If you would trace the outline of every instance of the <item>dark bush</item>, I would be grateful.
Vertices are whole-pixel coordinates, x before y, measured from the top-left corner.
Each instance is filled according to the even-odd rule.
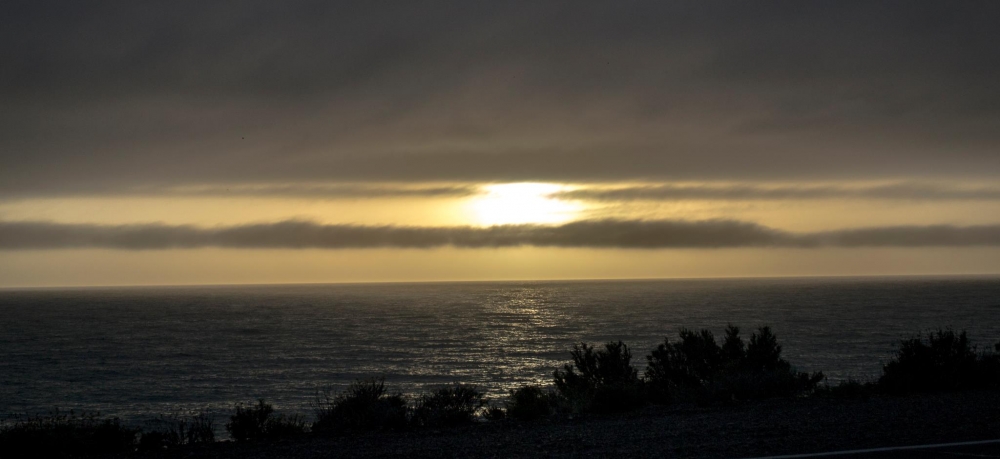
[[[118,418],[101,418],[96,414],[84,413],[78,416],[72,410],[67,414],[57,412],[48,416],[18,419],[0,424],[0,450],[13,456],[36,457],[54,457],[70,455],[129,452],[135,448],[136,437],[140,430],[123,425]]]
[[[456,384],[438,389],[431,394],[422,396],[414,409],[412,419],[413,424],[419,426],[453,426],[471,423],[477,413],[487,405],[486,397],[474,386],[456,383]]]
[[[148,422],[146,427],[140,435],[139,449],[145,451],[151,451],[188,444],[194,444],[211,443],[215,441],[214,432],[214,417],[200,414],[189,418],[161,417],[157,420]]]
[[[817,387],[815,395],[821,397],[851,399],[863,399],[871,396],[877,391],[876,383],[872,382],[863,382],[853,379],[848,379],[841,382],[834,386],[824,385]]]
[[[323,392],[317,401],[316,420],[311,428],[315,432],[334,432],[348,430],[375,430],[404,428],[407,424],[408,408],[406,399],[400,394],[388,394],[385,388],[384,378],[373,378],[365,381],[357,380],[340,394],[332,397],[329,390]]]
[[[241,441],[287,436],[305,433],[305,421],[298,415],[287,416],[283,415],[274,415],[273,405],[265,403],[264,399],[259,399],[257,405],[245,406],[239,403],[236,407],[236,412],[230,417],[230,421],[224,426],[234,440]]]
[[[939,330],[928,335],[926,344],[921,338],[903,339],[895,358],[883,366],[883,373],[878,382],[879,389],[887,393],[895,394],[913,392],[944,391],[956,390],[1000,388],[1000,356],[993,353],[978,354],[976,348],[970,345],[965,331],[956,335],[952,330]]]
[[[740,331],[739,327],[728,324],[726,330],[726,336],[721,351],[724,364],[729,365],[735,365],[744,360],[746,356],[745,344],[739,335]]]
[[[781,370],[790,368],[790,364],[780,357],[782,348],[778,343],[776,337],[768,326],[764,326],[759,329],[757,333],[752,334],[745,355],[743,362],[744,369],[753,371],[764,370]]]
[[[179,425],[179,431],[187,444],[198,444],[213,443],[215,440],[215,421],[214,417],[202,414],[200,414],[188,419],[186,425]]]
[[[522,420],[532,420],[551,415],[553,411],[553,395],[544,391],[541,387],[534,385],[526,386],[510,391],[510,398],[507,402],[507,415],[515,419]]]
[[[755,400],[778,397],[788,397],[807,394],[815,390],[824,377],[822,373],[809,374],[788,369],[779,370],[760,370],[754,371],[742,370],[722,373],[714,380],[703,386],[698,403],[712,403],[716,402],[731,403],[746,400]]]
[[[642,405],[645,401],[644,388],[635,368],[631,364],[631,352],[622,341],[606,343],[605,349],[595,351],[594,348],[583,343],[576,345],[571,353],[573,364],[564,365],[563,369],[554,371],[555,385],[561,399],[571,411],[605,413],[625,411]]]
[[[224,426],[232,438],[238,441],[243,441],[263,437],[268,420],[273,413],[273,407],[260,399],[258,405],[247,407],[241,404],[236,405],[236,412],[230,417],[230,421]]]
[[[717,344],[712,333],[706,329],[699,332],[682,329],[679,334],[680,340],[674,344],[667,339],[647,356],[647,368],[645,374],[650,396],[653,401],[664,403],[679,401],[713,402],[755,399],[802,394],[814,390],[823,377],[822,373],[810,374],[796,372],[789,363],[780,357],[781,347],[769,327],[762,327],[751,336],[749,345],[745,345],[739,335],[739,328],[731,325],[727,327],[723,347]]]
[[[723,349],[718,346],[712,333],[706,329],[696,333],[686,329],[681,329],[679,343],[670,343],[668,338],[647,356],[647,368],[645,374],[647,380],[650,384],[650,393],[654,400],[661,402],[668,402],[714,379],[721,370],[724,357]],[[730,353],[736,353],[736,345],[728,340]],[[743,354],[743,343],[739,341],[739,354]]]
[[[507,411],[504,407],[497,406],[490,404],[483,411],[483,417],[490,421],[497,421],[502,420],[507,418]]]

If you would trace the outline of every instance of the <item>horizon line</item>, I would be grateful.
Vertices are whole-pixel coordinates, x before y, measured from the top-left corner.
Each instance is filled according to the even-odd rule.
[[[131,288],[186,288],[209,287],[251,287],[349,285],[423,284],[451,284],[541,282],[616,282],[643,281],[755,280],[830,279],[925,278],[1000,278],[1000,272],[988,273],[888,274],[867,274],[855,275],[845,274],[823,275],[779,275],[757,276],[709,276],[637,277],[609,278],[605,277],[585,278],[553,278],[531,279],[516,278],[486,279],[409,280],[363,281],[297,282],[227,283],[153,284],[109,284],[75,285],[0,286],[0,291],[33,290],[51,290]]]

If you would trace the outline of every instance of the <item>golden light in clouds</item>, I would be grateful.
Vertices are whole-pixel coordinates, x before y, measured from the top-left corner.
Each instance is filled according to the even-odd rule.
[[[483,186],[483,194],[472,199],[470,205],[473,216],[477,223],[484,225],[525,224],[556,224],[566,222],[575,219],[584,208],[579,202],[549,198],[549,195],[569,189],[566,185],[546,183],[509,183]]]

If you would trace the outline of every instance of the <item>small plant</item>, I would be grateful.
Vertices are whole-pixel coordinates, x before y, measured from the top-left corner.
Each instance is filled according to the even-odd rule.
[[[186,426],[178,426],[187,428],[185,429],[181,428],[179,432],[183,432],[181,436],[185,439],[185,444],[202,444],[213,443],[215,440],[215,417],[203,414],[200,414],[188,419]]]
[[[314,432],[334,432],[346,430],[375,430],[404,428],[407,424],[408,408],[406,399],[400,394],[387,394],[383,378],[373,378],[365,381],[358,380],[351,384],[343,393],[333,396],[329,390],[324,390],[317,399],[316,408],[316,420],[311,427]]]
[[[903,339],[895,358],[883,366],[883,373],[878,382],[878,387],[885,392],[894,394],[916,392],[1000,388],[1000,355],[992,353],[979,354],[974,346],[970,346],[965,331],[957,334],[950,330],[939,330],[928,335],[926,344],[921,338]],[[1000,343],[996,347],[1000,352]]]
[[[0,423],[0,450],[9,453],[16,457],[20,455],[38,457],[68,455],[111,453],[129,452],[133,450],[140,429],[128,427],[117,418],[100,418],[98,414],[83,413],[78,415],[72,411],[63,414],[57,411],[47,416],[40,417],[16,418],[11,422]]]
[[[257,405],[245,406],[239,403],[236,407],[236,412],[230,417],[230,421],[225,425],[226,429],[234,440],[242,441],[302,434],[305,430],[305,421],[298,415],[287,416],[283,415],[274,415],[274,410],[272,405],[265,403],[264,399],[259,399]]]
[[[847,379],[833,386],[825,385],[818,387],[814,395],[821,397],[848,399],[865,399],[870,397],[875,393],[876,387],[876,383],[872,382],[863,382],[853,379]]]
[[[431,394],[422,396],[414,409],[412,421],[414,425],[423,426],[453,426],[471,423],[477,413],[487,405],[486,397],[474,386],[456,383],[456,384],[438,389]]]
[[[490,404],[483,411],[483,417],[490,421],[497,421],[502,420],[507,418],[507,411],[504,407],[497,406]]]
[[[571,353],[573,364],[566,364],[563,369],[554,371],[554,379],[557,390],[562,400],[571,411],[607,413],[625,411],[642,405],[645,401],[642,383],[635,368],[631,364],[631,353],[626,344],[619,341],[607,343],[604,349],[596,351],[585,343],[575,346]]]
[[[158,420],[148,422],[149,428],[144,430],[140,436],[138,448],[143,451],[152,451],[189,444],[196,444],[211,443],[215,441],[214,432],[214,417],[200,414],[189,418],[165,417],[161,416]]]
[[[236,405],[236,412],[230,417],[230,421],[225,426],[226,430],[229,432],[232,438],[238,441],[243,441],[263,437],[267,422],[273,412],[273,408],[270,404],[266,404],[263,399],[259,399],[257,405],[248,407],[241,404]]]

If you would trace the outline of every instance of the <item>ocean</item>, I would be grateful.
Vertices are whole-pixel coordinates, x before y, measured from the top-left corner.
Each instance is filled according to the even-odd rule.
[[[676,338],[679,328],[710,329],[720,338],[727,323],[741,326],[745,340],[760,325],[771,325],[783,347],[785,358],[801,371],[823,371],[830,381],[875,378],[901,339],[941,328],[967,330],[973,343],[985,348],[1000,340],[1000,277],[909,277],[905,278],[837,278],[494,282],[95,288],[0,290],[0,414],[46,414],[54,409],[88,411],[138,421],[158,416],[208,412],[223,420],[236,403],[263,398],[285,412],[311,413],[317,395],[322,389],[340,390],[355,379],[383,375],[390,388],[410,395],[450,382],[474,383],[495,398],[522,384],[550,384],[553,370],[568,362],[573,343],[627,342],[641,373],[646,354],[666,337]]]

